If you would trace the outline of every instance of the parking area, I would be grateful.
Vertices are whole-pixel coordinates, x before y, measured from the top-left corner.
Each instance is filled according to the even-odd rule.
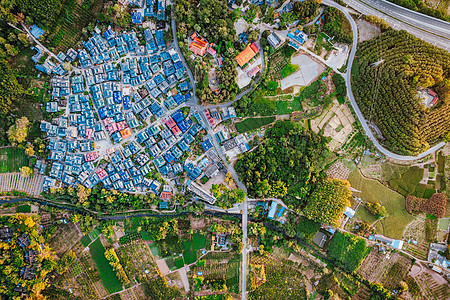
[[[281,80],[281,89],[284,90],[292,86],[305,86],[312,82],[319,74],[326,70],[325,66],[318,63],[307,55],[300,54],[291,58],[291,63],[299,66],[300,67],[298,71],[292,74]]]

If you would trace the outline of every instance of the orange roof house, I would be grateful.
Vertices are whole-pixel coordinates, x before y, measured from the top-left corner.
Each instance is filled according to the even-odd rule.
[[[127,128],[122,130],[121,129],[120,133],[123,139],[125,139],[131,136],[132,134],[132,132],[130,128]]]
[[[259,53],[259,49],[257,45],[253,43],[251,43],[239,54],[236,57],[236,59],[241,68],[242,67],[247,63],[258,53]]]
[[[189,50],[195,54],[201,56],[203,56],[205,53],[208,47],[208,42],[200,38],[196,37],[195,37],[192,42],[189,46]]]

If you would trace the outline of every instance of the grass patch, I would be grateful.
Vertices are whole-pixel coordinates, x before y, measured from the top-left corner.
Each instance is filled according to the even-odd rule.
[[[289,114],[295,111],[299,111],[303,110],[302,103],[301,105],[300,97],[293,97],[295,98],[291,101],[277,101],[276,104],[277,110],[277,114],[281,115],[285,114]]]
[[[351,172],[348,179],[352,187],[361,192],[360,194],[356,192],[356,196],[360,196],[365,201],[374,202],[378,202],[385,206],[388,215],[382,220],[384,227],[384,234],[389,237],[394,238],[401,239],[405,228],[414,218],[414,217],[407,212],[405,208],[405,198],[400,194],[383,185],[376,180],[368,179],[362,176],[358,169]],[[374,219],[361,219],[369,224]],[[359,208],[356,216],[362,216]]]
[[[197,260],[197,256],[196,252],[193,248],[193,242],[191,241],[185,241],[187,242],[183,242],[183,255],[184,261],[186,264],[190,264],[195,262]]]
[[[196,250],[204,249],[205,247],[206,241],[206,237],[203,235],[198,233],[194,233],[193,238],[193,249]]]
[[[184,266],[184,262],[182,257],[176,257],[174,260],[175,265],[177,269],[182,268]]]
[[[288,63],[290,64],[288,64],[282,68],[281,72],[281,76],[284,78],[285,78],[290,75],[296,72],[299,68],[299,66],[292,64]]]
[[[176,268],[175,262],[173,257],[171,256],[167,258],[166,257],[165,261],[169,269],[172,270]]]
[[[6,148],[0,148],[0,173],[20,172],[20,167],[28,165],[28,158],[25,153],[23,149],[16,148],[12,147]]]
[[[16,207],[16,212],[19,213],[30,213],[31,211],[31,206],[26,204],[27,205],[20,205]]]
[[[89,249],[92,258],[97,266],[99,270],[101,279],[104,286],[109,293],[113,293],[118,292],[122,290],[122,284],[118,278],[117,278],[116,274],[106,258],[104,254],[105,253],[105,249],[102,244],[98,237],[94,242],[90,244]]]
[[[80,241],[83,246],[86,247],[90,244],[92,240],[90,239],[89,235],[86,235],[82,237]]]
[[[355,215],[358,219],[363,221],[366,223],[370,224],[374,223],[377,219],[376,216],[370,213],[365,206],[361,205],[360,205],[357,210]]]
[[[157,257],[155,256],[160,256],[160,252],[158,247],[156,243],[153,243],[149,245],[149,247],[153,255],[153,256]]]
[[[274,122],[275,121],[275,117],[273,116],[269,116],[271,117],[252,118],[248,118],[243,121],[235,123],[236,130],[240,133],[242,133],[255,130],[261,127],[269,124]]]

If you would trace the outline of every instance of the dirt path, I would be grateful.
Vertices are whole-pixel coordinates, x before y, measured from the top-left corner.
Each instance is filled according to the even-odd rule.
[[[186,271],[186,267],[184,267],[179,269],[179,273],[184,286],[185,291],[188,292],[190,290],[189,283]]]
[[[167,265],[167,264],[164,259],[160,259],[156,260],[156,263],[162,275],[166,275],[169,274],[170,271]]]

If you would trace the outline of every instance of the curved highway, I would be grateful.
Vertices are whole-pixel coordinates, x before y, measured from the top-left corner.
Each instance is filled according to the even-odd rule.
[[[405,30],[417,37],[421,39],[446,50],[450,50],[450,23],[445,21],[422,14],[405,8],[385,0],[342,0],[347,4],[354,9],[366,15],[374,15],[385,20],[394,28],[398,30]],[[323,1],[324,4],[330,1]]]
[[[353,37],[353,42],[351,48],[350,54],[349,54],[347,70],[344,76],[346,83],[347,91],[347,95],[356,114],[366,134],[370,139],[373,143],[376,148],[384,155],[391,158],[398,160],[405,161],[410,161],[419,159],[425,157],[443,147],[445,145],[444,141],[438,144],[424,152],[416,156],[406,156],[397,154],[390,151],[383,147],[375,137],[373,134],[357,104],[352,92],[351,85],[351,70],[357,47],[358,34],[357,27],[356,23],[349,13],[348,9],[330,0],[323,0],[322,3],[326,5],[334,7],[342,11],[349,21],[351,25],[352,29]]]

